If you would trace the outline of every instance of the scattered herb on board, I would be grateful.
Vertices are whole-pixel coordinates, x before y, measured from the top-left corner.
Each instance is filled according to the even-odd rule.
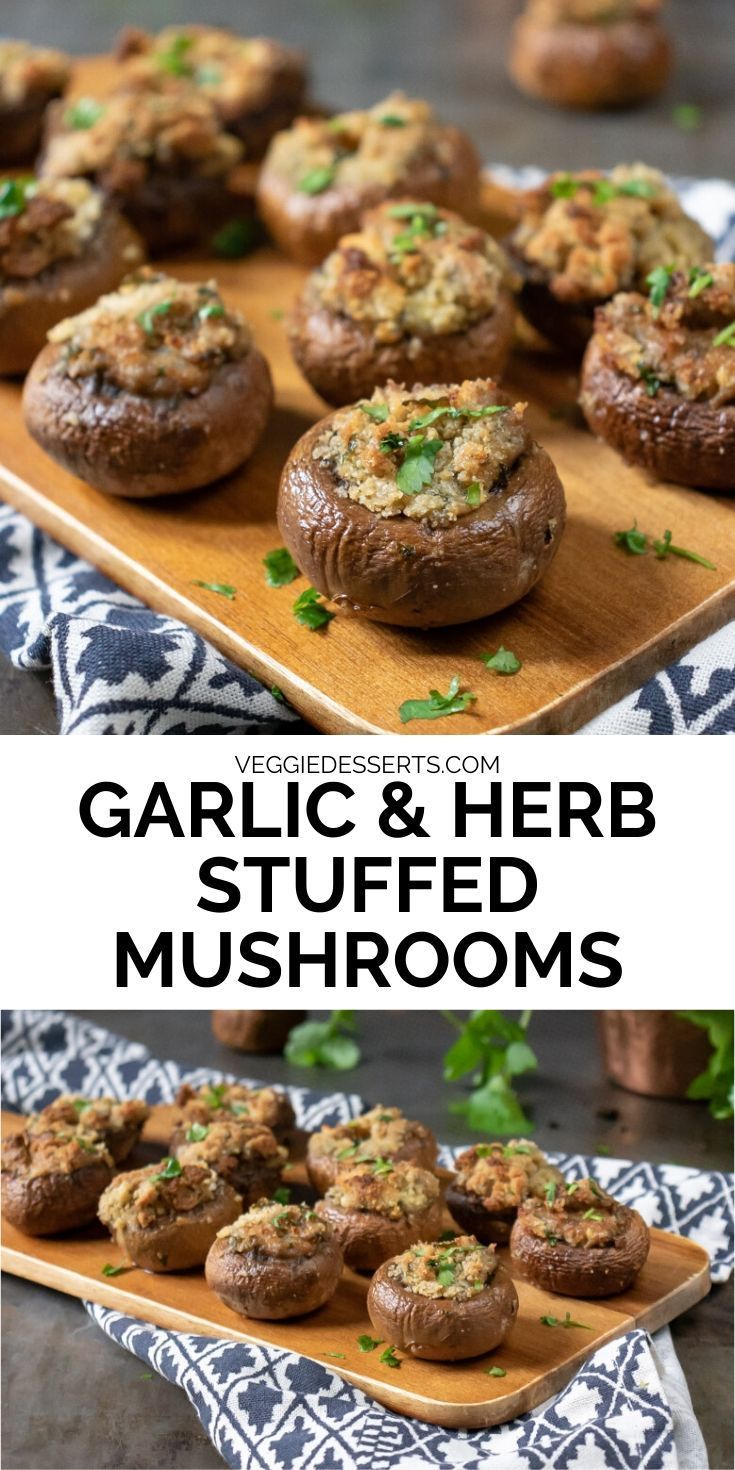
[[[63,115],[63,122],[66,127],[78,131],[89,130],[101,117],[105,110],[104,105],[93,98],[84,97],[79,99],[68,108]]]
[[[358,405],[361,411],[367,416],[375,422],[380,424],[385,422],[389,415],[389,409],[387,403],[380,402],[376,403],[365,402]]]
[[[324,605],[320,593],[313,587],[307,587],[294,602],[292,610],[298,623],[313,631],[323,628],[334,618],[335,614]]]
[[[675,125],[682,131],[691,133],[697,131],[701,125],[703,116],[701,107],[695,104],[682,103],[676,105],[672,111],[672,118]]]
[[[297,186],[299,191],[309,195],[316,195],[326,190],[334,181],[336,169],[334,164],[312,168],[300,180]]]
[[[280,1186],[273,1192],[272,1199],[276,1202],[282,1205],[288,1205],[291,1198],[291,1189],[286,1186]]]
[[[646,283],[649,288],[649,297],[653,310],[654,319],[658,318],[676,267],[659,265],[646,276]]]
[[[17,178],[3,180],[0,184],[0,220],[15,217],[22,213],[25,209],[32,179],[24,179]]]
[[[690,288],[688,294],[689,299],[695,299],[705,290],[714,284],[714,275],[709,271],[704,270],[699,266],[696,265],[691,268],[689,278]]]
[[[260,237],[259,226],[255,220],[247,218],[228,220],[211,238],[211,245],[215,254],[222,258],[229,259],[241,258],[250,252],[258,242]]]
[[[271,686],[270,693],[275,700],[280,703],[285,703],[285,696],[283,692],[279,687],[274,685],[275,686]]]
[[[557,1187],[556,1182],[552,1180],[547,1184],[545,1192],[546,1203],[549,1207],[553,1205],[556,1199]]]
[[[530,1131],[531,1126],[513,1087],[513,1078],[537,1067],[537,1058],[525,1039],[532,1012],[524,1011],[516,1021],[501,1011],[484,1010],[473,1012],[467,1021],[461,1021],[451,1012],[443,1012],[444,1017],[458,1032],[457,1039],[444,1057],[444,1079],[454,1083],[471,1073],[474,1085],[468,1096],[451,1103],[451,1110],[463,1114],[472,1129],[502,1137]]]
[[[729,346],[735,348],[735,320],[719,332],[713,341],[713,347]]]
[[[460,677],[456,674],[451,680],[446,696],[437,690],[430,690],[428,699],[408,699],[399,706],[400,723],[405,724],[413,720],[424,719],[431,720],[458,713],[464,712],[472,703],[476,702],[477,696],[470,691],[460,692]]]
[[[327,1021],[306,1021],[293,1028],[289,1034],[284,1051],[285,1058],[294,1065],[309,1068],[324,1068],[330,1070],[348,1070],[356,1066],[360,1059],[360,1048],[350,1033],[355,1031],[354,1011],[334,1010]]]
[[[236,592],[236,588],[229,584],[210,582],[203,580],[195,579],[192,584],[217,594],[226,598],[231,601],[235,600]]]
[[[388,1346],[380,1356],[379,1361],[384,1364],[392,1368],[401,1368],[401,1360],[396,1357],[394,1346]]]
[[[101,1269],[101,1274],[106,1277],[115,1277],[128,1271],[134,1268],[130,1265],[120,1264],[122,1265],[105,1264]]]
[[[487,1376],[494,1377],[502,1377],[506,1376],[507,1372],[504,1368],[497,1366],[492,1366],[486,1370]]]
[[[586,1330],[593,1330],[588,1324],[584,1324],[571,1318],[571,1314],[567,1312],[563,1320],[551,1315],[543,1315],[538,1319],[542,1324],[551,1327],[574,1328],[578,1328]]]
[[[345,1359],[346,1355],[341,1352],[325,1352],[324,1356],[334,1359]]]
[[[162,1160],[162,1169],[157,1173],[151,1177],[152,1181],[163,1181],[172,1179],[181,1175],[182,1171],[182,1166],[178,1159],[170,1156]]]
[[[384,1340],[372,1338],[369,1334],[362,1334],[357,1339],[358,1347],[361,1352],[365,1353],[374,1351],[378,1346],[382,1345]]]
[[[613,541],[631,555],[644,555],[652,549],[657,559],[663,560],[672,555],[695,563],[711,570],[716,570],[715,564],[698,553],[673,543],[671,531],[665,530],[661,538],[655,538],[640,530],[635,522],[633,527],[625,531],[618,531],[613,534]]]
[[[277,548],[267,553],[263,560],[263,564],[265,568],[265,580],[268,586],[278,588],[289,584],[300,575],[299,569],[288,550],[284,548]]]
[[[186,1141],[192,1143],[197,1143],[207,1139],[209,1132],[209,1126],[197,1122],[193,1122],[186,1131]]]
[[[152,1380],[155,1376],[153,1372],[149,1371],[143,1373],[139,1376],[141,1381]]]
[[[732,1011],[693,1011],[677,1012],[681,1018],[706,1031],[712,1048],[712,1054],[704,1071],[693,1080],[687,1091],[687,1098],[708,1100],[710,1112],[715,1119],[724,1120],[733,1117],[733,1081],[734,1019]]]
[[[285,313],[283,308],[272,308],[269,314],[272,320],[277,321],[283,320]]]
[[[167,314],[174,302],[170,299],[166,299],[151,306],[140,313],[136,319],[139,324],[147,335],[152,334],[155,330],[157,317]]]
[[[501,645],[494,654],[480,654],[480,659],[487,668],[501,675],[513,675],[519,672],[522,667],[522,663],[513,652]]]

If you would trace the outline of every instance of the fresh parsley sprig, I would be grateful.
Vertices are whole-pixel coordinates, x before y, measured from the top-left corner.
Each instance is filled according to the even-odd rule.
[[[288,550],[284,548],[276,548],[266,554],[262,561],[265,568],[265,579],[268,586],[274,588],[278,588],[288,585],[299,576],[299,569]]]
[[[525,1038],[532,1013],[524,1010],[516,1022],[500,1011],[483,1010],[474,1012],[463,1022],[451,1012],[444,1012],[444,1017],[458,1032],[457,1039],[444,1057],[444,1079],[453,1083],[471,1074],[472,1089],[468,1097],[450,1103],[453,1111],[463,1114],[471,1128],[499,1138],[529,1131],[531,1126],[513,1087],[513,1079],[537,1067],[537,1058]]]
[[[507,676],[514,675],[522,669],[522,661],[512,652],[501,645],[494,653],[486,653],[479,656],[487,668],[498,674]]]
[[[543,1315],[538,1319],[542,1324],[550,1327],[573,1328],[579,1328],[585,1330],[593,1330],[591,1326],[572,1319],[568,1310],[564,1319],[559,1319],[552,1315]]]
[[[323,603],[321,594],[313,587],[307,587],[298,597],[293,605],[293,612],[297,622],[314,632],[326,626],[336,616]]]
[[[471,704],[476,702],[477,696],[470,691],[460,692],[460,676],[456,675],[451,679],[446,696],[436,689],[430,690],[428,699],[408,699],[399,706],[399,715],[402,725],[418,719],[431,720],[466,711]]]
[[[698,553],[673,543],[671,530],[665,530],[661,538],[654,538],[647,533],[640,530],[636,521],[630,529],[613,532],[613,541],[631,555],[645,555],[651,549],[659,560],[664,560],[670,555],[691,561],[710,570],[716,570],[716,565]]]
[[[326,1021],[306,1021],[293,1028],[289,1034],[284,1051],[285,1058],[295,1066],[343,1071],[353,1069],[361,1059],[360,1049],[352,1034],[356,1029],[353,1011],[334,1010]]]

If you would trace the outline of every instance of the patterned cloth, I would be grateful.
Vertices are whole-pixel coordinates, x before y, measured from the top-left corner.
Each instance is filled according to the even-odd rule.
[[[20,669],[52,671],[61,734],[298,733],[305,729],[292,711],[183,624],[150,611],[79,558],[67,552],[17,513],[0,505],[0,647]],[[692,649],[680,661],[585,726],[579,734],[735,734],[735,624]],[[684,206],[718,240],[718,259],[735,258],[735,187],[724,180],[676,180]],[[494,165],[491,172],[503,184],[528,187],[544,176],[537,169],[512,170]]]
[[[641,1329],[631,1332],[595,1352],[565,1390],[534,1411],[497,1428],[465,1432],[435,1428],[383,1409],[327,1368],[286,1351],[166,1331],[97,1305],[85,1304],[90,1315],[106,1333],[163,1376],[182,1387],[226,1464],[248,1470],[420,1470],[436,1466],[478,1470],[493,1462],[502,1470],[632,1470],[698,1470],[706,1465],[706,1455],[667,1330],[653,1341]],[[218,1081],[224,1074],[204,1069],[187,1071],[174,1062],[157,1060],[143,1047],[61,1012],[3,1012],[3,1105],[27,1112],[45,1105],[62,1090],[144,1097],[149,1103],[171,1102],[181,1082]],[[726,1281],[732,1269],[734,1231],[731,1175],[559,1153],[551,1156],[571,1179],[593,1174],[601,1184],[640,1210],[648,1222],[695,1239],[710,1251],[713,1281]],[[365,1105],[358,1096],[288,1088],[299,1126],[310,1129],[359,1115]],[[442,1149],[441,1159],[448,1165],[458,1150]]]

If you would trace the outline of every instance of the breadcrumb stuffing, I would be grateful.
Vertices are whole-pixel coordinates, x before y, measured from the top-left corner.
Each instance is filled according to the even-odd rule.
[[[356,1163],[380,1158],[393,1159],[403,1150],[420,1149],[424,1152],[433,1148],[428,1130],[420,1123],[405,1118],[398,1108],[379,1105],[355,1119],[332,1127],[326,1125],[309,1139],[309,1154],[314,1158],[328,1157],[339,1163]]]
[[[32,101],[55,95],[63,91],[69,81],[70,69],[68,58],[61,52],[49,48],[35,47],[23,40],[0,40],[0,109],[11,109]]]
[[[307,1204],[284,1205],[262,1198],[235,1221],[218,1232],[217,1238],[226,1241],[230,1249],[238,1254],[251,1254],[278,1259],[312,1258],[327,1242],[334,1240],[331,1227]]]
[[[564,1183],[562,1174],[531,1141],[518,1138],[506,1144],[497,1142],[472,1146],[459,1155],[455,1163],[458,1187],[480,1199],[485,1209],[491,1212],[500,1212],[515,1209],[528,1197],[542,1197],[550,1182]]]
[[[560,1185],[554,1190],[550,1187],[546,1198],[526,1200],[518,1213],[524,1228],[553,1248],[559,1243],[582,1249],[602,1249],[619,1244],[627,1226],[631,1211],[604,1191],[593,1179],[588,1179]]]
[[[123,33],[117,54],[122,64],[123,85],[167,91],[193,87],[214,102],[222,116],[234,118],[243,112],[266,108],[284,86],[300,95],[303,90],[304,65],[300,54],[269,38],[249,38],[215,27],[189,25],[166,27],[154,35],[132,28]]]
[[[390,1278],[406,1290],[426,1298],[462,1301],[474,1297],[490,1284],[498,1266],[494,1245],[483,1246],[472,1236],[459,1236],[451,1244],[433,1243],[419,1243],[396,1257],[388,1264],[387,1273]]]
[[[340,1167],[336,1180],[324,1196],[325,1201],[342,1210],[375,1213],[396,1220],[425,1212],[440,1199],[440,1185],[435,1175],[412,1164],[379,1159],[372,1162]]]

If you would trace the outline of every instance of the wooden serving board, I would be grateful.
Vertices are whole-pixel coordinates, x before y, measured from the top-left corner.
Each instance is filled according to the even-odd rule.
[[[507,1422],[564,1388],[584,1361],[604,1343],[640,1325],[652,1332],[695,1304],[709,1291],[709,1261],[705,1249],[679,1236],[653,1229],[650,1256],[630,1291],[609,1300],[593,1301],[556,1297],[518,1280],[519,1314],[507,1341],[491,1355],[456,1364],[439,1364],[402,1358],[399,1370],[379,1363],[379,1350],[366,1354],[359,1351],[357,1337],[373,1331],[365,1306],[369,1278],[346,1269],[333,1300],[318,1312],[289,1322],[255,1322],[237,1316],[207,1288],[202,1272],[154,1275],[135,1269],[110,1279],[100,1274],[105,1263],[119,1263],[119,1254],[100,1227],[51,1238],[29,1238],[3,1222],[2,1268],[21,1277],[138,1317],[163,1328],[284,1348],[323,1364],[391,1409],[429,1423],[456,1428],[474,1428]],[[143,1155],[130,1166],[160,1155],[170,1134],[171,1108],[156,1108],[145,1130]],[[302,1147],[297,1147],[288,1179],[296,1197],[308,1197]],[[567,1312],[586,1327],[564,1329],[544,1326],[539,1318],[551,1314],[562,1320]],[[2,1113],[3,1134],[23,1124],[17,1115]],[[491,1365],[505,1368],[504,1378],[487,1377]]]
[[[165,264],[187,280],[216,275],[227,301],[245,312],[270,363],[277,391],[276,409],[260,447],[245,469],[207,489],[184,496],[137,503],[108,497],[59,469],[29,438],[22,424],[18,384],[0,383],[0,494],[73,551],[87,558],[148,605],[191,625],[236,663],[282,691],[298,711],[319,729],[331,733],[480,734],[510,732],[568,733],[627,693],[735,614],[735,502],[731,499],[652,482],[593,439],[574,410],[578,382],[568,366],[530,346],[515,355],[507,381],[509,392],[530,402],[529,427],[557,464],[568,497],[568,526],[558,556],[542,584],[521,603],[494,618],[458,628],[427,632],[395,630],[342,615],[315,633],[296,624],[291,607],[305,579],[277,591],[266,588],[261,558],[280,543],[274,510],[281,467],[293,443],[324,410],[291,361],[282,320],[305,274],[270,248],[237,262],[181,256]],[[398,712],[402,700],[446,688],[455,673],[478,698],[466,713],[401,727]],[[674,540],[717,563],[715,573],[680,559],[630,556],[614,545],[613,533],[636,523],[657,537],[670,528]],[[524,667],[514,678],[491,675],[477,659],[502,644],[517,654]],[[86,94],[106,89],[110,60],[99,58],[79,63],[75,89]],[[499,230],[514,210],[498,188],[488,186],[488,221]],[[198,580],[235,586],[234,602],[194,585]]]

